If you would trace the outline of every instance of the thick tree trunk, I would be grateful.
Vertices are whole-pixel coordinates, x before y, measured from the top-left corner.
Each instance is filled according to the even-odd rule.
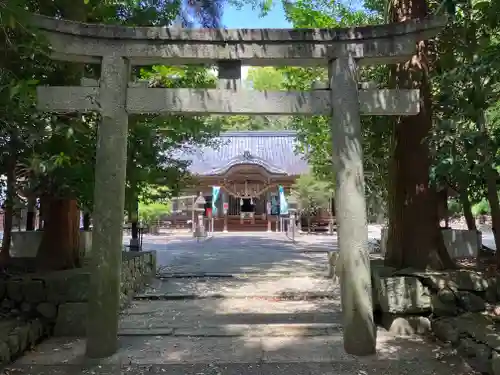
[[[134,239],[138,239],[139,237],[139,229],[137,220],[133,220],[131,224],[131,238]]]
[[[49,192],[43,205],[44,215],[44,232],[37,256],[39,267],[46,269],[65,269],[79,266],[79,251],[78,247],[79,235],[79,212],[76,200],[53,197]],[[61,17],[69,20],[83,22],[87,21],[88,7],[84,1],[78,2],[64,0],[45,4],[40,9],[40,13],[49,16],[59,13]],[[50,84],[64,86],[79,85],[84,73],[84,64],[69,62],[58,64],[57,74],[53,75]],[[68,139],[61,138],[61,149],[67,146]],[[63,122],[68,121],[64,116],[60,116],[59,121]]]
[[[37,255],[37,261],[40,268],[46,270],[57,270],[73,268],[79,266],[79,212],[76,200],[59,198],[48,198],[46,209],[46,219],[41,243]]]
[[[402,117],[396,125],[394,133],[395,141],[391,175],[392,179],[391,184],[389,227],[386,264],[399,268],[439,269],[452,268],[454,264],[446,250],[439,224],[437,208],[437,196],[435,188],[430,185],[429,176],[430,159],[428,146],[424,142],[432,127],[430,87],[428,80],[428,62],[427,55],[428,47],[426,42],[418,42],[417,53],[409,62],[400,65],[393,71],[395,82],[398,88],[420,88],[420,114]],[[425,18],[428,14],[426,0],[394,0],[391,4],[392,22],[399,22],[414,18]]]
[[[36,207],[36,197],[30,197],[28,200],[28,206],[26,222],[26,231],[31,231],[35,230]]]
[[[463,209],[463,213],[465,218],[468,230],[476,230],[477,232],[477,229],[474,217],[472,213],[472,208],[469,197],[468,196],[467,190],[461,188],[459,194],[459,199]]]
[[[6,172],[7,184],[6,196],[4,214],[4,223],[2,244],[2,248],[0,254],[0,264],[5,265],[10,259],[10,250],[12,238],[12,234],[14,213],[14,200],[16,192],[16,180],[15,173],[16,159],[15,154],[11,154],[8,158],[7,163],[7,168]]]

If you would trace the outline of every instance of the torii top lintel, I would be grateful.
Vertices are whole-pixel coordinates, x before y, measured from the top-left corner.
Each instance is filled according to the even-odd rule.
[[[46,33],[53,49],[53,58],[67,61],[98,62],[102,56],[113,54],[127,58],[135,65],[165,63],[172,65],[210,63],[222,60],[240,60],[244,65],[263,66],[311,66],[326,65],[328,60],[347,53],[351,54],[363,64],[371,64],[391,63],[406,59],[414,53],[416,41],[432,38],[445,26],[447,19],[442,17],[434,17],[391,24],[348,28],[313,29],[194,29],[159,27],[131,27],[112,25],[81,23],[35,15],[32,20],[36,26]]]

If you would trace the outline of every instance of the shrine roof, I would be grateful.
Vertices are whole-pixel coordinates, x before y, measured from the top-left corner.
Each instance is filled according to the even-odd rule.
[[[189,171],[194,174],[202,176],[218,175],[226,173],[230,168],[236,165],[249,164],[259,165],[267,169],[269,173],[280,175],[298,175],[306,173],[310,170],[304,155],[296,152],[297,140],[295,131],[284,130],[286,131],[235,131],[222,133],[216,140],[216,146],[212,147],[191,148],[182,152],[177,158],[190,162]]]

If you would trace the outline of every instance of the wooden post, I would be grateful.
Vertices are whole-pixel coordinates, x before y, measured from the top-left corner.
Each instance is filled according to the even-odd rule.
[[[192,206],[191,204],[192,211],[191,215],[192,219],[191,230],[193,234],[195,231],[196,226],[195,219],[195,203],[196,197],[194,196],[191,198],[192,202]]]
[[[271,232],[272,231],[271,214],[271,198],[270,191],[267,191],[266,194],[266,207],[267,225],[267,232]]]
[[[226,233],[228,232],[228,215],[229,209],[228,196],[227,192],[223,192],[223,205],[226,204],[228,205],[228,209],[223,212],[224,216],[224,225],[223,232]]]

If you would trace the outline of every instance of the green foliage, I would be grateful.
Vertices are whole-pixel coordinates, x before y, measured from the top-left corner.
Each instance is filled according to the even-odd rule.
[[[139,203],[139,218],[140,222],[144,225],[150,225],[155,223],[163,217],[171,213],[171,205],[164,203],[153,203],[147,204]]]
[[[280,90],[284,89],[284,77],[282,72],[272,67],[254,67],[249,69],[247,78],[246,80],[251,87],[256,90],[260,91],[264,91],[268,90],[271,91]]]
[[[482,199],[480,202],[472,206],[472,213],[474,216],[485,215],[490,213],[490,207],[489,203],[486,199]]]
[[[380,22],[380,18],[377,14],[354,9],[341,2],[333,1],[300,0],[296,2],[287,4],[286,11],[287,17],[295,28],[327,28],[356,26]],[[362,127],[364,139],[365,168],[367,193],[381,198],[385,198],[388,164],[388,157],[391,145],[390,141],[392,128],[390,120],[386,118],[373,116],[374,117],[362,117]],[[307,157],[315,175],[324,180],[334,181],[332,158],[332,145],[330,121],[329,117],[316,116],[311,118],[293,117],[292,126],[297,130],[300,143],[299,148]],[[308,91],[313,87],[315,82],[328,82],[327,72],[325,68],[294,68],[281,69],[284,80],[279,87],[289,90]],[[387,85],[387,68],[383,67],[361,69],[362,81],[375,81],[383,86]]]
[[[429,139],[433,157],[433,167],[431,171],[433,179],[439,183],[450,186],[458,191],[466,191],[473,201],[480,202],[486,194],[485,174],[492,173],[497,174],[499,137],[498,104],[500,68],[500,44],[497,36],[500,29],[499,21],[500,1],[488,1],[488,7],[483,2],[467,1],[458,3],[454,19],[439,37],[436,44],[437,58],[432,75],[435,121],[435,128]]]
[[[175,158],[175,149],[195,144],[209,144],[220,128],[216,125],[206,121],[206,118],[197,116],[169,115],[157,115],[156,114],[131,116],[129,122],[127,181],[127,201],[131,204],[140,196],[147,200],[147,192],[163,190],[165,196],[176,194],[189,177],[187,170],[187,163]],[[141,79],[149,81],[149,87],[162,87],[166,88],[183,87],[215,87],[215,77],[205,68],[196,66],[180,67],[154,66],[150,69],[142,69],[139,73]]]
[[[290,128],[289,120],[287,117],[277,116],[256,116],[235,115],[231,116],[212,116],[208,118],[206,124],[218,129],[226,131],[235,131],[250,130],[254,131],[263,130],[282,130]]]
[[[453,217],[459,217],[463,215],[463,208],[459,201],[456,199],[449,199],[448,202],[448,210],[449,214]]]
[[[185,25],[197,23],[207,27],[220,26],[221,8],[217,1],[202,1],[195,4],[176,0],[169,2],[154,0],[120,2],[87,0],[75,3],[70,1],[46,2],[19,0],[0,1],[0,43],[6,47],[0,66],[0,172],[5,174],[6,158],[15,158],[18,187],[31,194],[78,197],[82,208],[90,209],[92,205],[96,126],[100,118],[95,114],[77,116],[73,114],[60,115],[40,114],[35,109],[35,85],[40,84],[77,84],[82,74],[95,78],[97,73],[92,66],[77,66],[52,62],[47,57],[48,48],[36,31],[29,28],[29,12],[35,12],[50,16],[60,16],[73,20],[138,26],[143,25],[170,25],[178,19]],[[178,116],[136,116],[130,118],[129,161],[127,172],[129,196],[145,195],[146,187],[152,185],[167,185],[169,194],[173,193],[183,181],[187,181],[186,163],[176,161],[172,153],[175,148],[199,142],[207,142],[216,132],[216,125],[207,123],[201,118]],[[152,87],[215,87],[215,78],[205,67],[172,67],[159,66],[134,72],[137,77],[149,80]]]
[[[280,130],[289,129],[291,126],[289,117],[281,116],[266,116],[258,115],[254,116],[240,115],[234,115],[232,116],[210,116],[207,121],[213,126],[225,131],[256,130]],[[245,85],[252,89],[259,91],[266,91],[264,90],[274,91],[282,89],[283,77],[281,72],[271,67],[259,67],[250,69],[246,78]]]
[[[330,201],[333,195],[333,186],[330,182],[323,181],[311,174],[309,174],[300,176],[292,187],[292,193],[297,200],[300,212],[304,214],[312,214],[319,209],[328,209],[330,205]]]

